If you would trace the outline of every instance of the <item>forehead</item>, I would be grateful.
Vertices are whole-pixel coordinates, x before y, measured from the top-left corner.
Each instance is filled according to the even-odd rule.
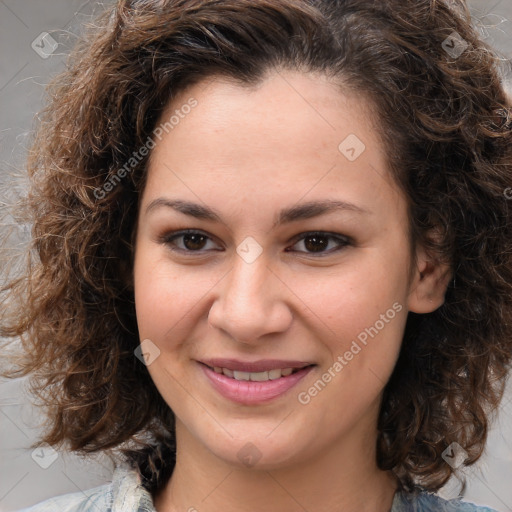
[[[147,194],[154,195],[166,190],[183,194],[192,199],[217,197],[224,205],[241,200],[260,202],[260,209],[267,205],[270,196],[280,201],[293,202],[307,195],[308,200],[341,194],[344,200],[366,202],[366,206],[389,202],[389,195],[397,196],[397,189],[388,171],[385,151],[375,124],[372,106],[367,99],[345,91],[322,75],[280,71],[272,74],[255,86],[243,86],[223,78],[213,78],[190,87],[176,96],[163,113],[159,125],[167,128],[153,150],[147,183]]]
[[[197,100],[198,108],[185,117],[189,120],[178,124],[186,124],[189,130],[188,139],[192,129],[200,137],[207,136],[204,142],[212,140],[215,135],[239,135],[252,136],[253,146],[272,140],[274,146],[296,142],[305,136],[309,142],[308,147],[323,139],[322,148],[333,142],[336,151],[338,139],[346,129],[353,125],[353,131],[370,136],[372,140],[378,138],[375,110],[367,97],[344,88],[321,74],[282,70],[269,72],[265,78],[254,84],[241,84],[225,77],[211,77],[179,93],[165,109],[160,122],[164,123],[182,110],[192,98]],[[179,138],[185,131],[174,125],[172,129],[176,142],[185,142]],[[325,137],[330,130],[332,137]],[[311,137],[316,132],[319,137]],[[234,144],[232,150],[237,150]]]

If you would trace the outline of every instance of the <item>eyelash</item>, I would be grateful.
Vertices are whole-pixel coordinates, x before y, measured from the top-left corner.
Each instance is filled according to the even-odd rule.
[[[304,254],[311,255],[315,257],[320,257],[327,256],[342,249],[351,244],[351,240],[347,237],[335,233],[318,231],[311,231],[302,233],[293,238],[292,246],[297,244],[298,242],[314,236],[330,240],[334,240],[338,243],[338,247],[333,250],[315,252],[301,251],[288,251],[286,248],[286,252],[298,252]],[[163,235],[159,239],[160,243],[167,245],[173,251],[188,255],[200,254],[208,251],[203,249],[197,251],[176,247],[174,241],[187,235],[198,235],[206,237],[210,242],[213,239],[201,230],[184,230]]]

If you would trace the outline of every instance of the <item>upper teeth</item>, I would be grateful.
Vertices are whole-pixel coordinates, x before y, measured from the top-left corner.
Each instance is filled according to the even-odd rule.
[[[244,381],[263,381],[274,380],[283,377],[289,376],[293,372],[293,368],[277,369],[268,371],[258,372],[251,372],[235,371],[225,368],[218,367],[214,367],[214,371],[217,373],[223,374],[228,377],[233,378],[237,380]]]

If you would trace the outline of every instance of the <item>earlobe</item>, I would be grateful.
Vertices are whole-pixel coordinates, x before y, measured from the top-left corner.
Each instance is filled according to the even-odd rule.
[[[417,252],[416,266],[410,287],[408,301],[408,309],[413,312],[422,314],[432,312],[439,308],[444,302],[447,288],[452,276],[451,266],[447,263],[435,260],[427,255],[425,251],[422,249]]]

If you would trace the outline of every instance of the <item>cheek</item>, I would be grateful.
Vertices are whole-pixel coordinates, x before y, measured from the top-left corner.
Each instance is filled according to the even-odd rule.
[[[355,334],[368,326],[373,324],[397,302],[402,305],[406,296],[406,276],[380,265],[365,264],[365,260],[361,257],[357,264],[349,266],[327,275],[311,279],[311,276],[293,276],[293,288],[296,295],[302,299],[305,305],[335,333],[350,333]],[[393,313],[389,315],[394,317]]]
[[[136,257],[134,269],[135,302],[138,326],[141,339],[148,338],[158,345],[169,346],[173,339],[177,339],[177,334],[197,321],[197,315],[201,314],[207,292],[221,279],[218,273],[195,267],[178,266],[151,251],[145,252],[142,248]]]
[[[347,391],[355,387],[368,393],[367,401],[373,399],[381,390],[382,386],[389,378],[397,360],[403,337],[407,314],[405,306],[407,283],[405,272],[407,261],[401,261],[398,254],[392,267],[388,258],[384,259],[381,251],[370,251],[358,257],[355,263],[349,262],[331,275],[313,280],[313,287],[311,279],[295,279],[294,290],[309,309],[310,327],[324,349],[323,366],[322,371],[331,370],[333,385],[320,402],[331,397],[331,393],[345,397],[338,403],[351,403],[356,398]],[[337,360],[338,366],[332,368]]]
[[[404,304],[406,285],[402,279],[402,272],[384,272],[382,265],[366,266],[362,259],[358,270],[348,271],[341,277],[317,281],[313,290],[302,283],[302,295],[314,314],[310,316],[318,340],[325,350],[321,368],[314,383],[300,388],[299,402],[307,405],[313,418],[317,414],[325,415],[327,425],[340,425],[340,420],[349,422],[352,417],[363,415],[379,396],[391,375],[400,351],[407,314]]]

